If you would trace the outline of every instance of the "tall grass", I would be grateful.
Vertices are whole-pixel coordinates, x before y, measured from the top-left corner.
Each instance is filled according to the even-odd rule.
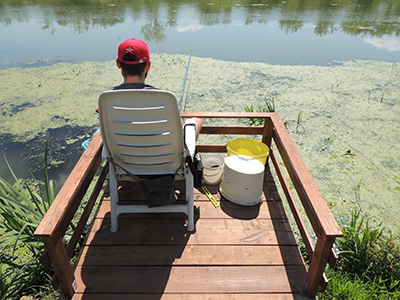
[[[390,234],[384,234],[384,228],[380,225],[374,226],[370,224],[370,220],[367,215],[362,215],[360,210],[353,212],[349,225],[343,228],[344,237],[338,240],[337,245],[339,252],[339,265],[343,271],[361,279],[365,278],[368,282],[377,276],[384,281],[388,289],[392,289],[399,286],[400,280],[400,246]]]
[[[245,104],[245,111],[248,112],[275,112],[275,103],[273,98],[269,99],[264,97],[263,102],[264,100],[264,105],[257,105],[256,108],[253,104],[249,105]],[[250,120],[250,124],[253,125],[257,126],[265,124],[264,123],[264,119],[260,118],[251,118]]]
[[[372,299],[381,300],[393,300],[400,299],[400,295],[399,292],[393,291],[389,291],[383,283],[382,285],[382,280],[376,277],[372,280],[368,281],[358,278],[354,278],[349,274],[332,270],[327,270],[327,275],[329,279],[329,283],[326,292],[318,294],[318,299],[321,300],[368,300]]]
[[[36,180],[32,184],[25,183],[17,178],[7,160],[6,161],[8,167],[16,183],[12,185],[0,177],[0,230],[2,254],[1,258],[0,293],[1,299],[13,299],[19,296],[22,292],[33,289],[38,289],[51,279],[49,271],[44,269],[40,262],[40,256],[44,249],[44,245],[41,239],[34,236],[33,234],[54,199],[53,181],[49,180],[47,171],[48,165],[48,144],[46,144],[44,162],[44,182],[40,182]]]
[[[352,299],[356,300],[360,299],[400,299],[400,246],[397,242],[390,234],[385,234],[385,228],[380,225],[372,225],[369,216],[361,213],[363,212],[359,209],[352,212],[350,223],[342,228],[343,234],[343,238],[338,239],[336,244],[338,255],[338,261],[335,269],[327,271],[329,282],[327,290],[319,295],[319,299]]]

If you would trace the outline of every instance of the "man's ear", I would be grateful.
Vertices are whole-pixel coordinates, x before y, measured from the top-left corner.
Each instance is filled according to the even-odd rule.
[[[121,69],[121,65],[119,60],[118,59],[117,57],[116,62],[117,66],[120,70]]]
[[[149,71],[151,66],[151,61],[149,60],[146,65],[146,70]]]

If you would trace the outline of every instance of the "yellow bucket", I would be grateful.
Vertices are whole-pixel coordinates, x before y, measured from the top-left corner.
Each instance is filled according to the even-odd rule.
[[[267,158],[269,154],[269,150],[268,146],[261,142],[253,139],[245,138],[237,138],[229,141],[226,146],[229,157],[231,155],[243,155],[252,157],[258,160],[265,165]]]

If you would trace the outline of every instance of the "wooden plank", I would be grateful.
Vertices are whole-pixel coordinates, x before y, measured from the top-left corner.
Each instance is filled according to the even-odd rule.
[[[70,297],[74,294],[75,282],[74,274],[68,256],[66,249],[61,238],[54,240],[49,237],[43,237],[43,241],[47,250],[48,255],[51,261],[54,268],[55,275],[57,278],[56,282],[57,286],[52,286],[56,289],[58,288],[58,284],[61,285],[62,290],[65,295]]]
[[[166,294],[164,293],[156,294],[104,294],[76,293],[71,300],[144,300],[214,300],[308,300],[313,299],[301,294],[283,293],[278,294],[270,293],[256,293],[248,294],[228,293],[212,294],[208,293],[194,294]],[[59,300],[70,300],[70,298],[62,297]]]
[[[181,117],[184,118],[190,118],[194,117],[206,119],[204,118],[243,118],[247,119],[252,118],[270,118],[279,114],[275,113],[262,113],[264,112],[259,113],[233,112],[181,112]]]
[[[244,266],[234,267],[230,266],[210,267],[153,267],[146,266],[142,267],[96,266],[85,267],[77,266],[76,271],[77,288],[75,292],[117,293],[190,293],[262,293],[267,291],[271,293],[300,293],[306,291],[306,284],[304,280],[306,273],[305,266]]]
[[[272,139],[274,130],[274,126],[272,121],[271,118],[266,118],[264,122],[264,126],[262,136],[262,142],[266,144],[270,149],[271,147]]]
[[[119,189],[119,194],[123,195],[128,193],[129,194],[135,193],[136,194],[141,194],[141,191],[139,185],[131,180],[129,181],[119,181],[119,183],[123,189]],[[265,189],[266,188],[271,189],[269,188],[274,188],[274,193],[278,192],[277,191],[275,181],[272,175],[268,165],[267,165],[264,172],[264,191]],[[185,181],[183,180],[177,180],[176,179],[175,184],[176,189],[183,190],[184,190],[185,186]],[[212,193],[217,193],[220,186],[216,185],[206,185]],[[195,193],[203,193],[201,190],[195,189]],[[266,191],[266,194],[270,194],[270,191]],[[107,190],[108,192],[108,187]]]
[[[214,195],[214,197],[220,205],[220,207],[216,209],[206,195],[203,195],[196,200],[195,205],[198,208],[201,219],[228,219],[233,218],[237,219],[272,218],[282,218],[282,213],[284,209],[283,203],[279,201],[266,203],[260,206],[256,206],[246,207],[235,204],[225,199],[219,199],[217,195]],[[140,215],[124,214],[119,217],[122,218],[166,218],[182,218],[182,214],[142,214]],[[102,202],[97,215],[99,219],[109,218],[110,206],[109,198],[105,198]]]
[[[322,280],[325,281],[324,275],[324,271],[327,263],[331,254],[332,249],[334,241],[335,241],[335,237],[329,236],[320,236],[317,241],[314,253],[312,257],[307,276],[307,280],[308,286],[307,295],[310,297],[315,297],[317,293]],[[325,288],[324,283],[322,288]]]
[[[131,219],[119,218],[120,227],[116,233],[111,233],[109,220],[95,219],[92,230],[87,237],[86,244],[99,245],[147,245],[210,244],[216,244],[225,245],[230,244],[265,245],[296,245],[297,243],[294,237],[288,220],[282,219],[277,220],[265,219],[245,220],[223,219],[217,219],[210,221],[199,219],[196,223],[196,234],[189,234],[185,226],[186,219],[183,214],[182,219]]]
[[[257,246],[227,245],[223,246],[215,245],[174,245],[138,246],[112,246],[85,246],[82,250],[81,256],[77,264],[79,266],[94,266],[98,265],[109,266],[161,266],[165,265],[182,266],[208,266],[215,265],[219,266],[258,265],[304,265],[298,246]]]
[[[201,153],[225,153],[227,152],[226,145],[219,145],[201,144],[197,144],[196,147],[197,151]]]
[[[231,134],[248,135],[262,135],[263,133],[263,126],[210,126],[204,125],[201,130],[201,134],[222,134],[227,135]]]

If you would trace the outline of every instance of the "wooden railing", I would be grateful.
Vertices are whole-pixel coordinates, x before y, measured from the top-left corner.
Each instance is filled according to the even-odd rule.
[[[266,120],[264,126],[203,126],[200,134],[214,134],[235,135],[239,134],[252,135],[261,135],[263,142],[270,146],[274,142],[292,181],[317,238],[316,245],[314,246],[284,175],[274,151],[272,151],[270,156],[294,217],[311,260],[307,276],[307,296],[314,297],[317,293],[319,288],[324,289],[327,283],[324,271],[327,264],[334,265],[336,258],[332,249],[335,238],[342,236],[341,231],[316,185],[300,156],[278,114],[274,113],[193,113],[185,112],[181,114],[182,118],[198,117],[203,119],[210,118],[244,118],[262,118]],[[71,238],[68,245],[64,245],[63,238],[95,174],[101,165],[102,138],[98,132],[93,139],[61,189],[49,210],[35,232],[35,236],[41,237],[45,244],[46,250],[42,257],[43,263],[48,266],[52,265],[55,271],[53,282],[55,288],[60,285],[65,296],[72,297],[76,286],[70,260],[82,234],[90,214],[108,173],[108,165],[102,167],[100,176]],[[226,152],[226,145],[197,145],[197,151],[202,152]]]
[[[333,245],[336,238],[342,236],[342,232],[304,163],[282,121],[277,113],[182,113],[181,116],[185,118],[197,117],[202,119],[213,118],[261,118],[265,119],[264,126],[251,127],[247,126],[204,126],[200,134],[233,134],[262,135],[262,141],[270,147],[274,141],[285,166],[317,238],[315,247],[312,241],[279,163],[277,157],[272,148],[270,156],[293,215],[309,256],[311,260],[307,275],[307,295],[310,297],[315,297],[319,289],[324,290],[327,284],[327,279],[324,273],[325,268],[328,263],[332,268],[336,261],[336,256],[333,250]],[[226,152],[226,145],[197,145],[198,152]]]
[[[68,244],[64,245],[63,238],[91,183],[101,163],[102,137],[97,133],[81,157],[41,222],[35,232],[35,236],[41,237],[45,245],[45,251],[42,256],[42,263],[46,266],[53,266],[55,273],[53,280],[53,286],[55,289],[61,286],[64,296],[71,297],[74,293],[76,285],[70,261],[76,247],[82,235],[88,219],[96,201],[108,173],[108,164],[103,168],[91,195],[85,207],[80,219]]]

